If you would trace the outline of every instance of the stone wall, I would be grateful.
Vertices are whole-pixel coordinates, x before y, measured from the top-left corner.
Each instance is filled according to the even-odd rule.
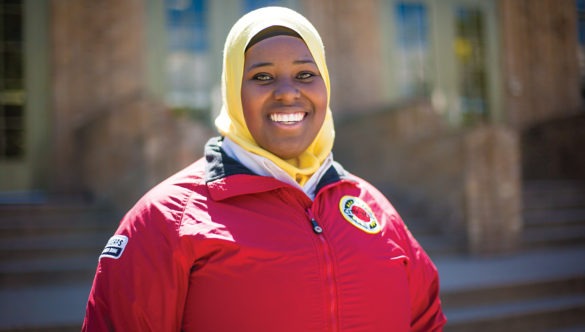
[[[75,145],[78,150],[84,149],[79,160],[85,188],[98,202],[110,205],[121,211],[126,210],[133,205],[140,196],[160,181],[203,156],[204,144],[212,134],[211,129],[203,124],[175,116],[156,103],[137,100],[129,104],[122,105],[114,111],[104,114],[76,130],[75,135]]]
[[[582,104],[580,92],[580,76],[577,53],[577,34],[575,1],[569,0],[499,0],[502,45],[501,52],[504,66],[503,75],[504,106],[508,123],[517,128],[525,128],[556,117],[577,112]]]
[[[112,204],[120,210],[125,210],[148,188],[202,155],[202,146],[211,134],[211,128],[173,114],[149,94],[146,84],[145,7],[144,0],[106,0],[102,1],[86,0],[53,0],[51,4],[52,38],[53,134],[53,170],[51,178],[51,191],[59,193],[87,193],[99,201]]]

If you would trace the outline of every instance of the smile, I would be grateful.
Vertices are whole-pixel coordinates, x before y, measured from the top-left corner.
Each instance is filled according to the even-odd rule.
[[[297,112],[295,113],[274,113],[270,114],[270,117],[271,121],[284,124],[293,124],[302,121],[306,115],[306,113],[304,112]]]

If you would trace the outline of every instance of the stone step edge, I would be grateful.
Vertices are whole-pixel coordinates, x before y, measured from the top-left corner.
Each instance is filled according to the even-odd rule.
[[[540,299],[555,296],[581,294],[585,294],[585,275],[577,275],[579,276],[550,278],[537,280],[528,280],[524,282],[517,282],[488,287],[480,287],[459,291],[441,292],[440,296],[444,308],[448,308],[451,310],[478,305],[485,306],[522,300],[527,301],[533,299]]]
[[[97,232],[70,233],[66,234],[61,233],[40,235],[36,234],[28,236],[19,236],[0,238],[0,251],[6,252],[17,251],[30,251],[43,250],[62,249],[75,248],[78,246],[85,248],[97,245],[105,245],[109,238],[114,234],[114,230],[109,232],[105,231]]]
[[[0,274],[5,276],[17,274],[28,273],[64,272],[69,271],[75,271],[87,269],[96,268],[98,263],[99,253],[98,251],[95,255],[81,255],[70,257],[59,257],[49,258],[31,259],[16,261],[0,262]]]
[[[527,301],[500,303],[482,306],[474,306],[466,308],[445,309],[445,313],[450,325],[466,324],[472,322],[489,321],[529,315],[543,314],[549,312],[558,312],[582,307],[585,311],[585,294],[578,294],[547,298],[536,300],[532,299]]]

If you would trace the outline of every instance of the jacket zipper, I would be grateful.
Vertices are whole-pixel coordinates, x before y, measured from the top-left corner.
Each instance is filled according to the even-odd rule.
[[[337,289],[334,275],[333,260],[330,246],[324,234],[322,228],[315,219],[310,207],[307,211],[311,225],[315,234],[318,235],[320,251],[323,255],[325,266],[325,275],[328,288],[329,298],[329,311],[331,322],[331,331],[338,331],[338,324],[337,320],[338,312],[337,293]]]

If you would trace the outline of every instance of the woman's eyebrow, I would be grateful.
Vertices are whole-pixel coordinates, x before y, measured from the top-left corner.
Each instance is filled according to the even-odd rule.
[[[256,62],[258,63],[254,63],[247,68],[248,71],[256,68],[261,67],[273,66],[275,65],[271,62]]]
[[[297,60],[292,63],[296,64],[317,64],[311,59],[299,59],[301,60]]]
[[[274,63],[270,62],[259,62],[251,64],[248,68],[247,66],[246,71],[249,71],[257,68],[264,67],[274,66]],[[303,64],[317,64],[311,59],[301,59],[293,61],[295,62],[292,63],[296,65]]]

